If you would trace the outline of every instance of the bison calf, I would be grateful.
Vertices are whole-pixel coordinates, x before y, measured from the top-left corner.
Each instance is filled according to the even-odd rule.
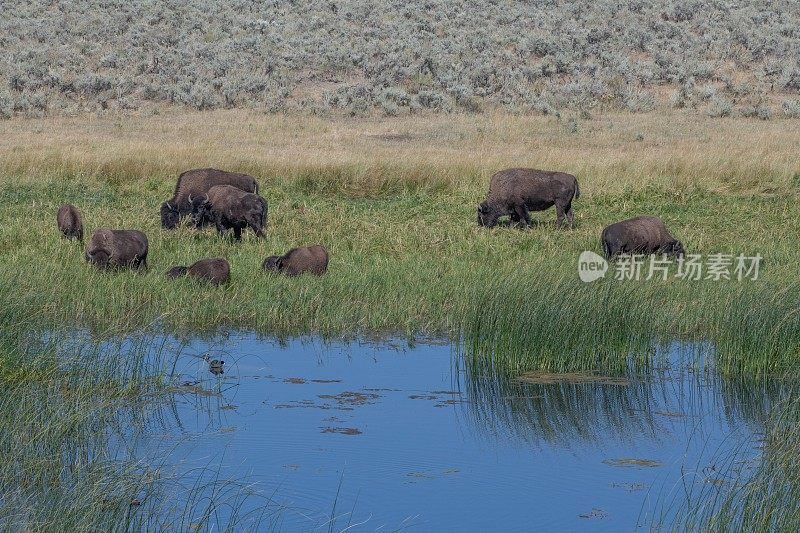
[[[200,197],[206,194],[213,187],[217,185],[230,185],[246,192],[258,194],[258,185],[254,178],[248,175],[208,168],[190,170],[182,173],[179,177],[172,198],[161,205],[160,211],[162,227],[166,229],[173,229],[177,227],[182,217],[192,212],[191,197]]]
[[[138,269],[147,267],[146,261],[148,252],[148,239],[143,232],[136,230],[124,230],[98,229],[93,233],[85,251],[85,258],[89,262],[104,270],[114,267],[128,267]]]
[[[204,197],[192,199],[193,209],[192,217],[196,227],[200,227],[207,222],[213,223],[221,236],[228,229],[233,229],[235,240],[241,240],[242,230],[248,226],[253,229],[258,237],[263,237],[268,208],[266,200],[256,194],[244,192],[236,187],[225,185],[213,186]]]
[[[638,216],[633,218],[612,224],[604,228],[602,235],[602,244],[605,255],[610,259],[622,254],[664,254],[682,257],[685,253],[683,244],[672,236],[661,219],[653,216]]]
[[[82,219],[79,212],[75,206],[71,204],[64,204],[60,206],[57,215],[57,220],[58,228],[65,237],[70,238],[76,238],[81,242],[83,239],[83,228]]]
[[[329,257],[327,251],[323,246],[317,245],[293,248],[285,254],[281,256],[273,256],[267,257],[263,263],[262,267],[265,271],[284,274],[290,276],[295,276],[306,273],[310,273],[318,276],[324,274],[327,270]]]
[[[182,266],[176,266],[171,268],[166,274],[168,277],[175,278],[186,275],[196,279],[209,282],[216,285],[220,285],[229,281],[230,277],[230,266],[226,259],[221,258],[199,260],[188,267]]]
[[[556,226],[562,228],[565,215],[571,227],[574,227],[573,219],[572,200],[580,197],[580,190],[576,177],[566,173],[524,168],[512,168],[497,172],[491,177],[489,190],[486,200],[477,206],[477,221],[480,226],[495,227],[499,218],[506,215],[511,216],[511,221],[516,223],[523,222],[527,227],[531,225],[530,211],[543,211],[555,205],[557,217]]]

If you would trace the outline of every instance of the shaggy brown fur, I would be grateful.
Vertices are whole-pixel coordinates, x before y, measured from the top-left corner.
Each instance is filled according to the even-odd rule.
[[[230,278],[230,266],[227,260],[223,258],[212,258],[199,260],[188,267],[182,266],[176,266],[172,268],[167,272],[167,276],[174,278],[186,275],[196,279],[212,283],[216,285],[220,285],[228,282]]]
[[[282,256],[271,256],[266,258],[262,266],[265,271],[284,274],[290,276],[295,276],[306,273],[310,273],[318,276],[324,274],[327,270],[329,256],[327,251],[323,246],[317,245],[293,248]]]
[[[180,222],[180,218],[192,212],[192,198],[200,197],[206,194],[215,185],[230,185],[245,192],[258,194],[259,188],[255,178],[248,175],[209,168],[195,169],[184,172],[178,177],[173,197],[161,205],[161,219],[162,227],[173,230]]]
[[[672,236],[661,219],[653,216],[638,216],[633,218],[612,224],[604,228],[602,235],[602,243],[604,252],[607,258],[613,258],[621,254],[649,254],[660,253],[682,257],[685,253],[683,244]]]
[[[512,168],[498,172],[492,176],[487,199],[477,206],[477,221],[480,226],[492,227],[496,225],[499,217],[509,215],[514,223],[523,222],[527,227],[531,225],[530,211],[543,211],[555,205],[557,217],[557,227],[562,227],[565,215],[571,227],[575,226],[573,222],[572,200],[580,197],[580,190],[576,177],[566,173],[524,168]]]
[[[247,227],[252,228],[258,237],[264,237],[264,231],[268,208],[266,200],[256,194],[246,193],[235,187],[227,185],[219,185],[211,188],[207,194],[197,199],[193,199],[193,211],[192,216],[196,226],[200,227],[208,223],[213,223],[221,236],[227,229],[233,229],[235,239],[240,241],[242,230]]]
[[[148,240],[143,232],[136,230],[123,230],[99,229],[93,232],[90,242],[86,245],[85,256],[86,260],[102,269],[127,267],[137,269],[147,268]]]
[[[60,206],[57,215],[57,224],[59,229],[64,236],[68,238],[76,238],[81,242],[83,239],[83,227],[82,218],[79,212],[75,206],[71,204],[64,204]]]

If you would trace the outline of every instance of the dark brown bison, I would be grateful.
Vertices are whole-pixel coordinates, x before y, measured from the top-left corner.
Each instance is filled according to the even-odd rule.
[[[621,254],[664,254],[682,257],[685,253],[683,244],[672,236],[661,219],[653,216],[639,216],[612,224],[604,228],[602,235],[602,244],[604,252],[607,258],[613,258]]]
[[[557,227],[562,227],[564,216],[568,219],[570,226],[574,226],[573,219],[572,200],[580,197],[580,190],[576,177],[566,173],[524,168],[511,168],[495,173],[491,178],[489,190],[486,200],[477,206],[477,219],[479,226],[494,227],[501,216],[509,215],[513,224],[523,222],[527,227],[531,225],[530,211],[543,211],[555,205],[557,217]]]
[[[181,218],[192,212],[192,197],[202,197],[215,185],[230,185],[248,193],[258,193],[259,187],[254,178],[248,175],[209,168],[186,171],[179,175],[173,198],[162,203],[160,210],[162,227],[166,229],[173,229],[177,227]]]
[[[262,267],[265,271],[284,274],[290,276],[295,276],[306,273],[310,273],[318,276],[324,274],[327,270],[329,256],[327,251],[323,246],[317,245],[293,248],[285,254],[281,256],[273,256],[267,257],[263,263]]]
[[[266,200],[254,193],[247,193],[235,187],[227,185],[219,185],[211,188],[208,193],[199,198],[192,198],[193,205],[192,216],[195,226],[200,227],[209,222],[214,224],[221,236],[227,229],[233,229],[235,239],[240,241],[242,230],[247,227],[251,227],[259,238],[264,236],[268,206]]]
[[[182,266],[177,266],[173,267],[167,272],[167,276],[174,278],[187,275],[196,279],[209,282],[216,285],[220,285],[229,281],[230,277],[230,266],[227,260],[223,258],[201,259],[188,267]]]
[[[99,268],[103,269],[128,267],[138,269],[147,267],[148,239],[143,232],[136,230],[126,230],[98,229],[93,233],[90,241],[86,247],[85,254],[86,260]]]
[[[76,238],[81,242],[83,239],[83,228],[82,219],[79,212],[75,206],[71,204],[64,204],[60,206],[57,215],[57,220],[58,228],[65,237],[70,238]]]

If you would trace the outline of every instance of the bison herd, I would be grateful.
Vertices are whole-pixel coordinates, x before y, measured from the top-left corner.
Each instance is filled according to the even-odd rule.
[[[177,228],[186,216],[197,229],[212,224],[221,236],[232,229],[234,239],[239,241],[243,230],[250,227],[259,239],[266,234],[268,202],[259,195],[259,185],[252,176],[209,168],[190,170],[179,175],[172,198],[162,203],[160,213],[162,227],[168,230]],[[565,221],[574,228],[573,201],[581,197],[577,177],[566,173],[523,168],[510,168],[492,175],[486,200],[477,205],[477,221],[480,226],[494,227],[502,216],[508,216],[511,224],[531,227],[530,212],[546,210],[555,205],[557,229],[563,227]],[[610,260],[623,254],[664,254],[682,257],[685,252],[681,242],[672,237],[662,220],[653,216],[640,216],[605,226],[601,236],[603,251]],[[85,260],[101,269],[121,268],[146,269],[149,246],[147,237],[142,231],[100,228],[94,231],[85,249]],[[293,248],[283,255],[266,257],[261,268],[266,272],[295,276],[307,273],[320,276],[327,271],[329,257],[326,249],[318,244]],[[165,273],[169,278],[188,277],[218,285],[230,280],[230,265],[225,258],[201,259],[189,266],[174,266]],[[83,227],[81,217],[74,205],[63,204],[57,212],[57,227],[65,237],[83,240]]]
[[[212,224],[221,236],[231,229],[233,238],[239,242],[243,230],[250,227],[260,239],[267,226],[267,201],[258,194],[259,189],[254,177],[210,168],[190,170],[179,175],[173,197],[160,206],[161,226],[167,230],[177,228],[186,216],[197,229]],[[139,230],[112,229],[102,228],[94,231],[85,249],[85,260],[103,270],[125,268],[137,269],[146,268],[149,249],[148,237]],[[267,272],[294,276],[306,273],[321,275],[327,271],[328,253],[324,246],[314,245],[294,248],[281,256],[270,256],[264,260],[263,269]],[[188,266],[174,266],[165,273],[168,278],[188,277],[218,285],[226,283],[230,278],[230,265],[225,258],[210,258],[200,260]],[[66,203],[59,208],[57,219],[59,229],[65,237],[83,240],[83,226],[80,214],[75,206]]]

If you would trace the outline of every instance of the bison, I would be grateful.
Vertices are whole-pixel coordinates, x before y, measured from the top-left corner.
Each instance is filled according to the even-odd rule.
[[[230,277],[230,266],[227,260],[223,258],[212,258],[199,260],[188,267],[182,266],[177,266],[173,267],[166,273],[168,277],[175,278],[187,275],[196,279],[209,282],[216,285],[220,285],[229,281]]]
[[[306,273],[310,273],[319,276],[323,274],[327,271],[329,256],[327,251],[323,246],[317,245],[293,248],[285,254],[281,256],[271,256],[266,258],[262,266],[263,270],[270,272],[284,274],[290,276],[295,276]]]
[[[104,270],[114,267],[118,268],[127,267],[138,269],[147,268],[148,240],[143,232],[136,230],[124,230],[98,229],[93,233],[85,251],[85,258],[89,262]]]
[[[229,185],[237,188],[245,192],[258,194],[259,188],[254,178],[248,175],[209,168],[186,171],[179,175],[174,194],[171,199],[162,203],[160,210],[162,228],[173,229],[177,227],[182,217],[192,213],[191,197],[200,197],[207,193],[211,188],[217,185]]]
[[[656,253],[670,255],[683,258],[685,252],[682,242],[675,239],[669,232],[661,219],[653,216],[638,216],[633,218],[612,224],[605,227],[602,233],[602,245],[606,257],[610,259],[622,254],[652,254]]]
[[[264,237],[268,205],[265,199],[253,193],[247,193],[235,187],[227,185],[213,186],[203,197],[192,199],[192,215],[195,226],[199,227],[208,222],[213,222],[221,236],[227,229],[233,229],[235,240],[241,240],[242,230],[248,226],[253,229],[258,237]]]
[[[580,190],[576,177],[566,173],[525,168],[512,168],[497,172],[491,178],[489,190],[486,200],[477,206],[477,221],[480,226],[491,227],[496,225],[500,216],[509,215],[513,224],[523,222],[529,228],[531,224],[530,211],[543,211],[555,205],[557,217],[556,224],[558,228],[562,227],[565,214],[571,227],[574,227],[573,219],[572,200],[580,197]]]
[[[64,236],[68,238],[76,238],[80,241],[83,241],[83,227],[81,215],[75,206],[71,204],[64,204],[60,206],[57,215],[57,224],[59,229]]]

